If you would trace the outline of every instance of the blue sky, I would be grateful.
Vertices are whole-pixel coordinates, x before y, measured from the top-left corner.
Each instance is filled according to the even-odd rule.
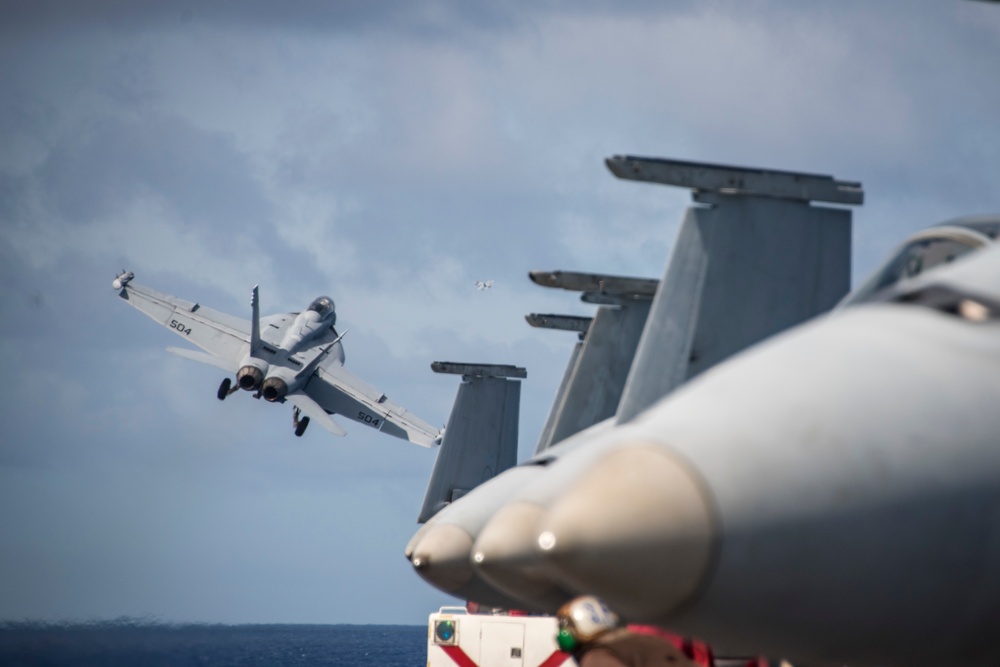
[[[448,599],[415,576],[401,553],[412,532],[434,453],[354,426],[343,440],[313,428],[301,440],[292,436],[290,410],[237,396],[221,404],[213,397],[222,374],[164,353],[177,339],[116,299],[109,282],[125,266],[145,284],[237,315],[247,312],[250,287],[259,282],[263,313],[301,309],[320,293],[336,299],[349,368],[433,424],[445,422],[458,383],[428,370],[433,359],[516,363],[529,368],[522,395],[521,451],[532,450],[570,350],[571,335],[530,329],[522,318],[528,312],[590,313],[571,295],[532,286],[526,271],[559,268],[658,277],[689,195],[681,190],[617,181],[602,166],[606,155],[629,153],[824,173],[865,183],[866,205],[855,210],[855,276],[865,274],[908,233],[957,215],[1000,211],[1000,76],[1000,10],[987,4],[945,0],[810,3],[705,1],[672,3],[512,2],[500,7],[461,2],[297,3],[0,2],[0,343],[5,369],[0,410],[0,620],[147,617],[170,621],[418,623]],[[473,282],[494,279],[494,289],[479,293]]]

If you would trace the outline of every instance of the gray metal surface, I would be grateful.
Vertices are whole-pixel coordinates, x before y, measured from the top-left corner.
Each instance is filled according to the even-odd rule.
[[[467,364],[436,362],[432,367],[438,372],[456,373],[463,376],[430,479],[418,520],[422,524],[447,505],[461,497],[477,486],[516,464],[518,437],[520,381],[512,378],[526,377],[525,369],[512,366]]]
[[[741,194],[804,201],[819,201],[842,204],[863,205],[863,190],[859,182],[837,180],[830,176],[805,173],[724,165],[657,158],[618,155],[606,159],[607,166],[618,178],[685,187],[700,191],[730,194]]]
[[[473,377],[500,377],[527,378],[526,368],[510,365],[488,364],[475,364],[455,362],[432,362],[431,367],[433,371],[437,373],[458,374]]]
[[[627,424],[585,433],[513,493],[479,532],[472,549],[486,579],[499,582],[506,594],[537,601],[535,592],[518,588],[518,580],[568,594],[596,594],[631,621],[657,624],[710,641],[719,653],[772,655],[809,665],[1000,665],[995,629],[1000,613],[1000,411],[994,409],[1000,399],[1000,247],[987,247],[899,284],[888,297],[840,310],[773,337],[693,380]],[[515,520],[527,515],[532,526],[523,540]]]
[[[535,457],[549,447],[552,442],[552,434],[563,410],[566,393],[579,361],[579,357],[583,348],[583,334],[579,334],[582,338],[575,343],[554,400],[551,406],[534,452]]]
[[[1000,454],[997,447],[1000,362],[999,320],[906,300],[857,305],[777,336],[683,387],[624,428],[611,451],[575,474],[577,481],[551,508],[552,523],[542,518],[538,534],[551,529],[553,542],[566,550],[590,535],[596,541],[579,554],[615,564],[594,578],[572,563],[577,592],[595,593],[637,622],[653,622],[708,639],[720,650],[778,655],[809,665],[996,665],[1000,660],[994,629],[1000,610]],[[654,593],[677,573],[674,549],[691,531],[669,527],[663,520],[626,524],[631,516],[654,517],[670,508],[659,501],[665,480],[634,481],[625,493],[608,494],[610,456],[653,450],[685,465],[713,507],[716,552],[693,597],[681,604]],[[946,284],[958,293],[1000,295],[1000,249],[985,250],[914,280],[911,290]],[[600,506],[570,522],[565,519],[572,497],[604,499]],[[540,486],[592,446],[584,444],[548,468],[533,483]]]
[[[651,279],[635,278],[611,275],[564,271],[535,271],[529,272],[529,278],[540,286],[563,289],[571,291],[618,294],[624,296],[645,297],[650,298],[654,295],[657,288],[657,280]]]
[[[420,576],[440,589],[469,599],[521,597],[527,608],[547,608],[560,594],[560,586],[541,586],[537,540],[530,535],[530,517],[545,512],[576,479],[578,473],[616,446],[619,438],[637,432],[634,421],[616,426],[613,419],[600,421],[559,441],[560,424],[568,434],[584,422],[597,418],[598,411],[585,402],[592,396],[604,407],[614,402],[589,380],[584,355],[604,314],[641,304],[650,308],[625,383],[617,414],[633,416],[654,403],[680,383],[761,338],[830,307],[847,288],[849,272],[850,211],[815,207],[794,199],[775,197],[775,190],[756,196],[734,194],[731,188],[722,193],[695,192],[697,202],[712,206],[689,209],[661,281],[616,282],[613,276],[565,272],[535,272],[532,277],[538,284],[583,292],[585,299],[603,304],[584,342],[570,363],[534,458],[476,489],[471,495],[449,506],[415,535],[407,552]],[[620,340],[591,348],[602,364],[629,347]],[[481,573],[471,550],[473,544],[482,548]],[[655,292],[651,307],[648,294]]]
[[[550,415],[551,429],[542,434],[546,439],[539,441],[535,451],[536,455],[568,437],[615,414],[618,408],[633,359],[649,313],[650,304],[648,300],[638,300],[621,307],[601,307],[594,318],[558,403],[554,404]]]
[[[714,202],[714,206],[688,208],[648,320],[617,415],[619,422],[631,419],[678,386],[731,355],[771,335],[831,309],[849,288],[850,272],[851,211],[811,205],[799,201],[738,195],[701,195],[700,200]]]
[[[581,334],[581,340],[588,329],[593,319],[594,318],[588,317],[548,314],[539,314],[533,313],[525,316],[526,320],[530,326],[538,328],[545,328],[558,330],[573,331]]]

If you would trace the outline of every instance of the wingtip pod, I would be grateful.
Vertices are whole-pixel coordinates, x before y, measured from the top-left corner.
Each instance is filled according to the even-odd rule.
[[[116,275],[115,279],[113,280],[112,285],[115,290],[122,290],[134,277],[134,273],[123,269],[121,273]]]
[[[407,431],[407,437],[410,442],[419,446],[430,449],[439,446],[443,439],[443,435],[439,435],[431,437],[425,432],[418,430]]]
[[[427,448],[434,448],[440,446],[444,438],[445,428],[436,429],[428,423],[407,412],[405,415],[405,424],[404,428],[407,440],[412,443]]]

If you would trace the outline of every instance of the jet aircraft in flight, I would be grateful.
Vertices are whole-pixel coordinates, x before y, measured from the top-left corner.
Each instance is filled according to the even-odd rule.
[[[241,388],[271,403],[292,402],[295,434],[301,436],[311,421],[316,421],[333,434],[343,436],[347,433],[332,415],[338,414],[385,433],[427,447],[440,443],[440,431],[388,399],[384,394],[344,369],[343,333],[336,331],[336,312],[333,300],[326,296],[317,297],[304,311],[260,317],[258,286],[252,289],[250,321],[234,317],[135,283],[133,271],[122,271],[112,283],[120,298],[202,350],[168,347],[168,351],[184,358],[214,366],[233,374],[234,378],[225,377],[216,395],[221,401]]]

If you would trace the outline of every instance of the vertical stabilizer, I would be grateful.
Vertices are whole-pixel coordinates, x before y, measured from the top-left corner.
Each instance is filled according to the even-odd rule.
[[[525,317],[529,324],[535,327],[575,331],[578,335],[578,339],[575,343],[552,405],[543,428],[535,452],[535,456],[548,448],[552,441],[552,434],[561,413],[568,387],[577,365],[587,332],[592,322],[592,318],[560,315],[543,315],[534,313]]]
[[[618,422],[628,421],[680,384],[748,346],[832,308],[848,290],[850,277],[851,210],[811,205],[812,200],[859,205],[864,197],[860,183],[841,181],[825,176],[656,159],[617,156],[606,160],[610,170],[621,178],[694,188],[694,200],[701,205],[688,208],[652,305],[617,414]]]
[[[581,300],[601,306],[586,328],[573,329],[565,323],[567,316],[531,315],[527,319],[532,326],[580,331],[583,341],[576,346],[536,448],[535,456],[570,436],[615,415],[658,284],[656,280],[608,275],[560,271],[552,272],[535,271],[529,274],[534,282],[543,286],[583,292]]]
[[[259,286],[255,285],[252,290],[251,301],[251,329],[250,352],[251,356],[256,356],[261,344],[260,329],[259,294]]]
[[[435,372],[461,374],[462,379],[430,479],[418,520],[422,524],[445,506],[461,497],[480,484],[515,465],[517,453],[520,391],[520,378],[526,378],[526,370],[517,366],[469,364],[434,362],[431,367]]]

